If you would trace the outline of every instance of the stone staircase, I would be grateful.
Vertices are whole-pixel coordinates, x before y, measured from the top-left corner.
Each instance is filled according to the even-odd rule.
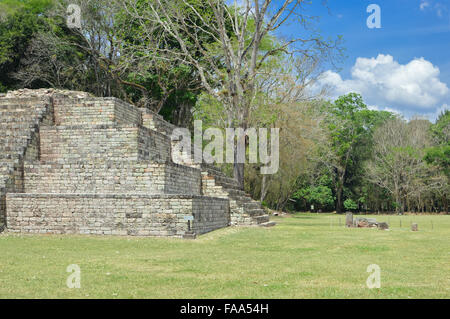
[[[276,222],[271,222],[268,215],[259,202],[252,199],[248,194],[241,190],[235,180],[227,176],[221,171],[212,165],[204,164],[200,165],[193,163],[188,165],[200,169],[202,173],[202,191],[204,195],[226,198],[230,200],[231,225],[237,225],[258,226],[267,227],[274,226]],[[169,136],[176,127],[164,120],[161,116],[146,109],[141,109],[143,116],[143,120],[146,126],[163,134]]]
[[[211,165],[205,164],[201,165],[202,175],[202,183],[203,193],[212,196],[227,198],[230,200],[230,205],[231,225],[252,225],[266,227],[274,226],[276,222],[271,222],[268,215],[260,203],[254,200],[240,188],[235,180],[227,176],[219,170]]]
[[[30,158],[37,155],[36,145],[33,145],[33,140],[36,140],[41,123],[46,122],[51,106],[51,99],[48,97],[31,97],[18,100],[17,98],[0,98],[0,231],[4,226],[6,219],[5,213],[6,205],[5,200],[7,192],[19,192],[23,191],[23,182],[21,178],[23,175],[23,162],[26,157]]]

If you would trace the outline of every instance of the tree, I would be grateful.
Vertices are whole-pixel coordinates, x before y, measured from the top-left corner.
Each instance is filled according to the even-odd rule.
[[[450,181],[450,110],[446,110],[440,114],[435,124],[431,126],[431,133],[435,146],[431,147],[427,150],[424,158],[427,163],[435,167],[446,175],[446,179],[441,179],[440,188],[439,186],[436,190],[441,196],[444,208],[447,213],[449,212],[448,203],[448,199],[450,191],[449,187]]]
[[[425,158],[426,162],[430,164],[435,165],[442,169],[446,175],[450,178],[450,110],[446,110],[445,112],[441,113],[436,122],[431,128],[431,133],[436,146],[429,148],[426,153]]]
[[[245,190],[255,198],[278,210],[284,209],[289,203],[293,203],[292,195],[299,189],[298,182],[299,176],[310,170],[311,166],[307,159],[308,154],[315,148],[311,137],[320,131],[317,127],[319,113],[314,111],[317,107],[314,100],[324,92],[316,92],[310,89],[321,72],[320,63],[316,59],[300,58],[273,59],[270,64],[264,65],[264,72],[258,76],[256,96],[250,109],[249,120],[251,127],[280,128],[279,152],[280,156],[279,169],[277,173],[270,175],[260,174],[261,164],[246,164],[245,177]],[[227,128],[227,114],[220,102],[210,95],[204,93],[195,107],[194,118],[203,121],[203,128],[212,127],[218,127],[223,129]],[[229,164],[225,164],[220,167],[227,172],[233,171]]]
[[[338,43],[324,41],[316,33],[304,38],[297,38],[282,42],[274,43],[267,50],[263,50],[264,40],[288,21],[296,21],[306,28],[312,19],[303,14],[302,7],[306,1],[302,0],[284,0],[278,6],[276,1],[268,0],[243,1],[241,6],[228,6],[224,0],[208,0],[204,1],[182,0],[165,1],[159,0],[151,1],[123,0],[125,9],[140,25],[149,43],[153,43],[155,24],[178,42],[178,47],[172,48],[151,47],[155,57],[165,60],[178,60],[195,68],[204,89],[224,106],[227,116],[228,127],[248,128],[250,107],[257,91],[256,84],[259,71],[265,63],[273,57],[281,54],[292,53],[308,56],[327,55]],[[244,183],[244,165],[235,160],[234,175],[242,188]],[[211,45],[205,45],[204,37],[212,37],[216,42]],[[212,14],[205,16],[200,13],[207,9],[212,9]]]
[[[19,86],[19,81],[9,75],[19,70],[20,66],[20,61],[24,58],[29,45],[35,35],[41,30],[46,28],[45,17],[43,14],[51,7],[53,1],[45,0],[32,0],[26,1],[9,0],[0,2],[0,12],[4,13],[0,21],[0,93]]]
[[[134,23],[124,10],[121,1],[112,0],[105,5],[105,0],[27,0],[17,1],[9,0],[1,4],[6,11],[4,29],[0,22],[0,41],[4,44],[0,50],[0,61],[4,56],[8,63],[1,65],[0,85],[5,82],[3,91],[13,88],[24,87],[32,88],[49,87],[86,91],[98,96],[115,96],[141,107],[148,107],[178,125],[189,126],[191,119],[191,110],[201,89],[195,69],[179,61],[166,61],[149,59],[145,51],[155,45],[172,47],[178,43],[168,37],[158,37],[159,43],[147,43],[143,46],[135,45],[144,42],[139,24]],[[68,4],[78,4],[81,9],[81,28],[68,28],[66,24]]]
[[[358,204],[354,201],[351,199],[349,198],[344,201],[344,207],[346,210],[350,210],[354,211],[354,210],[358,209]]]
[[[426,181],[430,176],[430,171],[428,170],[423,158],[424,149],[429,146],[431,142],[429,138],[428,131],[430,124],[427,120],[413,120],[408,123],[399,118],[389,120],[375,131],[374,138],[374,147],[373,156],[371,160],[367,162],[366,169],[367,178],[371,182],[385,189],[393,196],[397,213],[402,214],[409,198],[419,196],[434,187],[435,183]]]
[[[324,141],[318,141],[320,146],[315,160],[326,166],[335,180],[336,212],[342,213],[343,195],[344,187],[348,179],[353,175],[348,173],[356,170],[367,155],[373,129],[389,114],[368,110],[362,98],[359,94],[351,93],[340,97],[333,103],[326,103],[322,109],[326,116],[322,124],[328,138]]]
[[[294,194],[294,198],[299,199],[303,199],[307,204],[305,205],[314,205],[315,208],[320,210],[334,205],[334,198],[332,192],[330,188],[324,185],[317,186],[309,186],[305,188],[300,189]]]

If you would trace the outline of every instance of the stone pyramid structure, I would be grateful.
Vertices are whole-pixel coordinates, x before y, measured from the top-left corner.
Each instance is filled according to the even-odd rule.
[[[172,162],[171,151],[177,141],[172,141],[170,136],[175,127],[160,116],[146,109],[141,109],[115,98],[97,98],[83,92],[62,91],[49,89],[14,91],[0,97],[0,231],[5,228],[9,231],[21,233],[44,233],[59,234],[68,233],[182,237],[201,234],[232,225],[274,226],[260,205],[239,188],[234,180],[226,176],[213,166],[201,164],[178,165]]]

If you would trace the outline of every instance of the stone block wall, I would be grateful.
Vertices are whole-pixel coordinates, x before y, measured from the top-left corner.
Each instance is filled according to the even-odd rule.
[[[138,127],[124,127],[124,128],[113,126],[90,126],[86,127],[81,125],[79,126],[58,126],[42,127],[41,130],[40,146],[41,150],[41,160],[45,162],[65,161],[69,162],[80,161],[132,160],[136,161],[139,157],[137,135],[138,137]]]
[[[148,160],[153,163],[165,163],[172,162],[171,155],[171,145],[170,138],[167,136],[155,131],[153,131],[145,127],[140,127],[138,131],[138,138],[139,160]]]
[[[141,114],[138,109],[131,105],[115,98],[100,98],[78,99],[69,99],[62,97],[58,98],[55,98],[55,124],[58,126],[87,125],[111,125],[115,124],[122,125],[137,125],[141,123]]]
[[[201,177],[199,171],[183,166],[167,164],[152,164],[144,162],[124,162],[86,163],[61,164],[53,163],[42,164],[38,162],[30,163],[25,163],[24,188],[25,193],[51,193],[74,194],[78,193],[125,194],[186,194],[201,195]]]
[[[8,192],[23,192],[23,162],[25,158],[32,159],[37,159],[39,152],[38,142],[39,138],[39,128],[42,123],[51,124],[53,121],[53,103],[50,97],[43,96],[20,98],[12,96],[0,99],[0,232],[5,225],[6,217],[6,199],[5,194]]]
[[[41,128],[40,144],[41,154],[41,161],[48,162],[66,161],[71,162],[88,161],[92,162],[103,161],[126,161],[148,160],[154,163],[163,163],[170,162],[170,142],[169,138],[157,132],[151,131],[145,128],[136,126],[98,125],[85,126],[81,125],[75,126],[45,126]]]
[[[166,236],[182,237],[187,230],[187,222],[183,217],[188,216],[194,216],[193,229],[200,234],[230,225],[226,199],[217,199],[200,196],[166,195],[125,195],[47,194],[7,194],[7,220],[8,228],[11,232],[26,233],[45,233],[60,234],[71,233],[121,235]]]
[[[165,135],[169,136],[173,133],[172,132],[176,127],[176,126],[164,120],[162,116],[151,111],[145,108],[141,108],[139,109],[142,113],[142,125],[147,128],[161,133]]]
[[[229,226],[231,221],[229,203],[228,199],[224,199],[209,197],[205,197],[199,198],[193,198],[193,212],[194,220],[192,226],[192,230],[197,234],[202,234],[218,229]]]
[[[0,231],[1,233],[4,229],[6,225],[6,192],[0,190]]]

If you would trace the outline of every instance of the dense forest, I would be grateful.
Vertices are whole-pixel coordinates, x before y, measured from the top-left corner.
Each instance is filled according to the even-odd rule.
[[[392,212],[448,212],[450,147],[450,111],[444,111],[434,123],[419,117],[406,120],[397,114],[369,109],[360,94],[350,93],[331,101],[327,98],[327,87],[316,87],[324,65],[337,65],[345,55],[342,38],[325,40],[311,25],[315,22],[311,17],[301,16],[305,31],[304,38],[292,40],[276,37],[276,28],[301,8],[294,1],[270,18],[263,9],[254,11],[236,8],[220,0],[173,0],[169,6],[158,0],[88,1],[41,0],[3,0],[0,4],[0,92],[22,88],[57,88],[90,92],[97,96],[114,96],[161,114],[167,120],[179,126],[192,128],[194,120],[202,120],[204,129],[211,127],[225,128],[234,126],[280,128],[280,169],[275,175],[261,175],[258,164],[233,165],[223,164],[222,169],[242,182],[244,189],[269,208],[277,210]],[[75,29],[68,26],[67,19],[73,12],[67,9],[71,3],[77,3],[81,9],[81,26]]]

